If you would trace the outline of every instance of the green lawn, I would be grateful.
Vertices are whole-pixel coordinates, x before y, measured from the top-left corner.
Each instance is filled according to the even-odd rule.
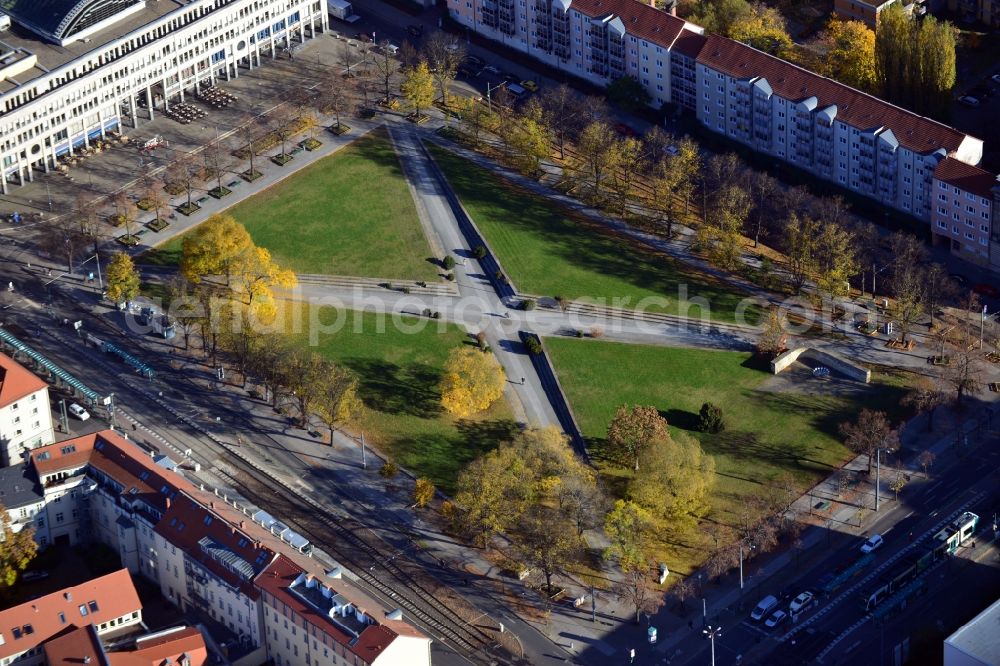
[[[517,288],[525,293],[574,299],[591,299],[620,307],[637,307],[645,299],[656,299],[644,309],[677,313],[684,300],[699,297],[709,302],[712,320],[732,321],[737,303],[745,296],[661,254],[616,235],[542,198],[529,193],[452,153],[432,147],[433,154],[465,207],[498,256],[499,260]],[[692,307],[690,315],[701,317],[700,307]]]
[[[471,460],[512,436],[517,429],[509,407],[503,398],[487,411],[471,419],[455,419],[442,410],[437,387],[449,350],[470,342],[469,336],[459,327],[441,322],[405,317],[402,321],[406,327],[427,326],[417,332],[399,331],[388,317],[380,333],[376,314],[346,311],[340,331],[317,336],[317,351],[352,369],[360,379],[360,396],[366,407],[364,417],[353,429],[365,432],[366,440],[384,450],[394,461],[418,475],[430,477],[443,491],[451,492],[458,472]],[[302,330],[309,331],[310,311],[326,326],[337,321],[337,312],[327,306],[318,311],[302,307]]]
[[[606,429],[618,406],[625,404],[655,405],[669,422],[672,430],[687,430],[700,439],[705,450],[716,458],[717,480],[708,517],[696,534],[662,545],[673,569],[689,571],[704,557],[718,523],[731,523],[733,510],[747,496],[786,472],[792,474],[803,491],[852,456],[836,434],[840,423],[854,418],[861,407],[884,409],[897,421],[902,415],[898,404],[905,390],[906,376],[888,376],[873,372],[873,384],[850,396],[808,395],[799,392],[760,390],[775,381],[770,374],[751,367],[749,353],[696,350],[632,345],[596,341],[549,338],[545,342],[561,382],[599,468],[612,492],[620,494],[630,473],[612,465],[604,455]],[[706,400],[721,406],[728,427],[724,432],[713,436],[695,431],[698,409]]]
[[[359,139],[350,145],[225,211],[246,226],[257,245],[268,248],[279,263],[297,272],[420,280],[438,280],[438,272],[428,259],[432,257],[397,157],[385,131],[379,130]],[[182,239],[180,235],[143,256],[141,263],[175,264],[179,262]],[[254,186],[243,182],[237,190]]]

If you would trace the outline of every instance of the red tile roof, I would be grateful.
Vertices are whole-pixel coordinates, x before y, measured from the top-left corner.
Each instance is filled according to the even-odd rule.
[[[775,93],[786,99],[797,101],[813,96],[818,98],[818,109],[834,104],[838,106],[837,119],[859,129],[886,127],[891,129],[900,144],[918,153],[927,153],[942,147],[950,153],[958,149],[967,136],[962,132],[900,108],[827,78],[818,75],[741,43],[715,35],[709,35],[698,57],[698,62],[736,78],[764,77]]]
[[[30,461],[37,474],[41,477],[55,471],[76,469],[89,463],[97,433],[93,433],[39,447],[30,451]]]
[[[248,527],[261,528],[248,519],[242,521],[242,528],[238,519],[227,519],[218,512],[227,506],[220,500],[207,500],[204,505],[188,494],[182,493],[169,502],[169,507],[155,528],[156,532],[221,579],[236,587],[253,600],[259,596],[252,580],[271,563],[276,553],[262,543],[259,535],[252,534]],[[230,566],[225,566],[218,557],[228,558]],[[247,569],[242,573],[236,573],[233,568]],[[208,550],[202,544],[209,544]]]
[[[94,624],[100,624],[141,610],[142,606],[127,570],[123,569],[79,585],[46,595],[0,612],[0,634],[3,638],[3,643],[0,647],[0,659],[15,655],[37,646],[68,629]],[[15,627],[20,635],[19,639],[15,636]]]
[[[5,408],[18,400],[47,387],[46,383],[30,371],[7,355],[0,354],[0,408]]]
[[[87,663],[97,666],[109,666],[100,641],[93,624],[69,630],[46,642],[43,647],[45,655],[45,660],[48,666],[80,666]]]
[[[686,29],[681,31],[671,47],[671,51],[675,51],[687,56],[692,59],[696,59],[707,41],[707,37],[703,34],[699,34],[691,30]]]
[[[294,582],[303,574],[317,578],[284,556],[279,556],[257,579],[257,586],[290,608],[300,616],[323,632],[330,635],[367,663],[373,662],[379,655],[402,631],[397,632],[386,622],[366,625],[356,638],[340,627],[325,614],[289,590]],[[363,612],[369,610],[353,590],[345,599]],[[338,585],[341,581],[320,579],[321,584],[339,593]],[[372,604],[371,608],[381,608],[373,601],[367,600]],[[395,622],[391,625],[407,625],[401,622]]]
[[[932,177],[936,179],[948,183],[964,191],[969,192],[991,200],[993,196],[991,189],[1000,185],[1000,181],[997,176],[980,168],[950,157],[941,161],[937,166]]]
[[[107,652],[108,666],[161,666],[165,664],[181,664],[181,657],[186,657],[192,666],[204,666],[208,661],[208,654],[204,638],[200,630],[195,627],[184,627],[136,639],[134,647]]]
[[[571,7],[592,18],[602,18],[611,15],[620,17],[629,34],[668,48],[685,25],[685,21],[637,0],[573,0]]]

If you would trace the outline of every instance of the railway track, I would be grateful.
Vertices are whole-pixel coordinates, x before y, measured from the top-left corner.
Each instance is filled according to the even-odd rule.
[[[496,638],[462,617],[428,590],[415,576],[416,572],[403,569],[417,566],[397,563],[395,557],[387,554],[395,552],[396,548],[382,539],[363,523],[348,517],[329,517],[329,510],[307,496],[301,495],[237,456],[229,458],[251,481],[217,470],[217,474],[227,477],[247,500],[273,511],[317,546],[348,567],[354,574],[391,604],[397,605],[437,638],[470,659],[481,661],[489,656],[485,653],[496,643]],[[377,568],[385,572],[391,580],[391,584],[373,574],[372,570]]]

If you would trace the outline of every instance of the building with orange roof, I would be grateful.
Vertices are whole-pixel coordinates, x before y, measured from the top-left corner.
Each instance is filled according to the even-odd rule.
[[[198,627],[182,626],[160,631],[137,638],[134,642],[126,646],[117,645],[106,653],[108,666],[161,666],[168,664],[179,666],[205,666],[208,662],[208,652],[204,637]],[[48,666],[57,666],[50,661]]]
[[[647,92],[654,108],[670,103],[694,113],[703,127],[806,172],[933,225],[934,171],[946,158],[974,167],[982,161],[983,141],[955,129],[921,116],[733,40],[706,33],[702,28],[638,0],[447,0],[451,18],[482,35],[599,86],[606,86],[626,75],[634,78]],[[991,246],[977,246],[971,253],[962,228],[959,256],[990,265]],[[885,4],[854,7],[875,21],[877,12]]]
[[[47,383],[9,356],[0,353],[0,465],[7,466],[23,461],[28,450],[55,441]]]
[[[952,158],[946,158],[937,165],[933,175],[933,209],[931,221],[932,238],[935,244],[948,246],[952,254],[970,262],[998,270],[1000,266],[1000,224],[995,228],[992,223],[1000,210],[1000,177],[977,167]]]
[[[10,608],[0,611],[0,664],[18,663],[27,666],[43,663],[45,650],[43,646],[47,641],[78,629],[92,627],[95,641],[98,636],[140,625],[142,620],[142,606],[128,571],[123,569],[75,586],[66,588]],[[85,644],[93,641],[86,633],[76,635],[77,647],[84,653],[89,649]]]
[[[51,541],[67,539],[72,543],[89,538],[105,543],[120,554],[123,566],[157,584],[163,596],[182,609],[197,610],[223,625],[234,635],[241,656],[239,663],[260,663],[269,659],[280,666],[307,663],[346,664],[331,655],[349,656],[351,664],[421,666],[430,663],[430,639],[401,620],[346,579],[332,578],[307,554],[310,547],[265,512],[237,506],[198,487],[113,430],[105,430],[32,450],[29,465],[44,492],[48,522],[52,520],[55,505],[64,518],[71,510],[79,523],[67,536],[59,522],[42,535]],[[308,603],[313,594],[299,592],[318,587],[337,599],[341,609],[351,607],[351,616],[320,621],[319,609]],[[306,636],[300,629],[308,624],[311,628]],[[281,608],[281,622],[272,614]],[[302,660],[307,653],[313,661]]]

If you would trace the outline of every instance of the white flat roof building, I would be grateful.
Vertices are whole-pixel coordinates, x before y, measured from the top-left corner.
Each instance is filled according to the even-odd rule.
[[[3,5],[15,25],[0,35],[0,189],[6,194],[10,185],[33,180],[34,171],[54,169],[57,159],[122,126],[135,127],[154,116],[154,109],[163,109],[203,86],[238,77],[240,71],[260,66],[264,57],[275,58],[281,51],[329,29],[325,4],[312,0],[5,0]]]
[[[943,666],[995,666],[1000,663],[1000,598],[989,607],[955,632],[944,641]]]

